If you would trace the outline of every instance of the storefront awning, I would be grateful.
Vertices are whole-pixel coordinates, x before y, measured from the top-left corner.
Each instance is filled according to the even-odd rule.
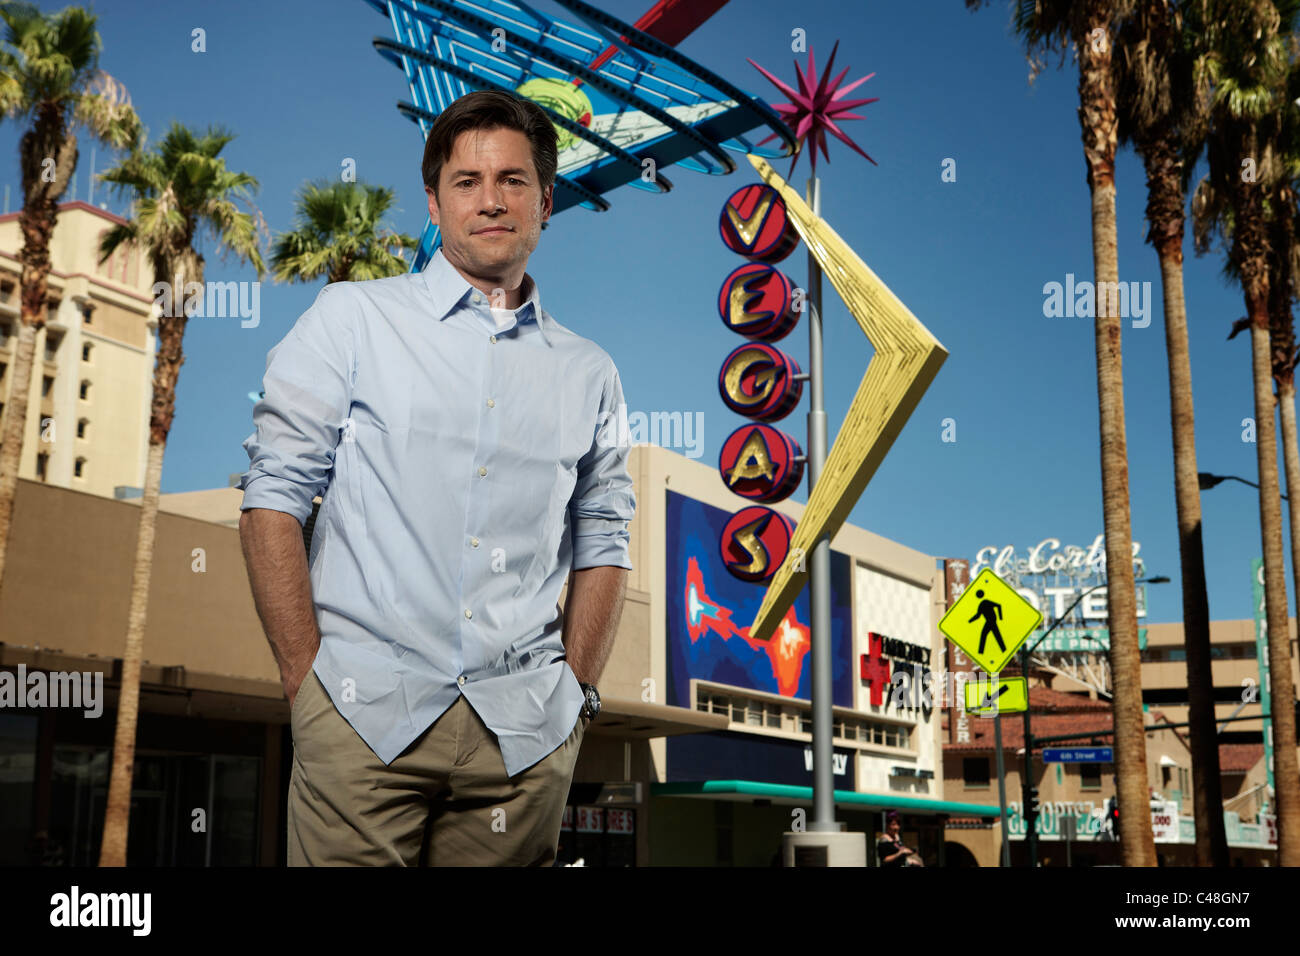
[[[813,800],[812,787],[737,780],[712,780],[692,782],[652,783],[651,796],[698,797],[717,799],[742,799],[765,798],[781,803],[806,804]],[[854,791],[835,790],[832,797],[836,805],[861,809],[892,809],[911,814],[947,814],[957,816],[974,816],[997,819],[999,808],[985,805],[889,794],[861,793]]]
[[[617,698],[604,698],[602,702],[601,711],[595,720],[590,723],[585,732],[586,737],[594,735],[647,739],[727,730],[730,723],[728,715],[701,712],[681,707]]]

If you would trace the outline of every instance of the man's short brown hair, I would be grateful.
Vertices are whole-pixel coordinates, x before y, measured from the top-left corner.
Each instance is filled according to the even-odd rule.
[[[460,97],[438,115],[427,137],[422,164],[424,184],[437,195],[442,166],[449,159],[456,140],[461,133],[472,130],[511,129],[522,133],[530,140],[533,163],[543,192],[554,183],[557,169],[557,135],[550,119],[544,110],[534,102],[503,91],[483,90],[471,92]]]

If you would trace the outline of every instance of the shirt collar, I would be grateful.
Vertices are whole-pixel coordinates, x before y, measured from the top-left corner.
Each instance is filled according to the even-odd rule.
[[[470,295],[478,290],[467,281],[444,256],[440,247],[430,258],[423,271],[424,279],[433,303],[435,317],[440,321],[444,319]],[[518,314],[521,323],[531,318],[536,321],[540,335],[548,347],[552,344],[546,326],[547,318],[541,307],[539,290],[536,281],[526,272],[523,280],[530,293]]]

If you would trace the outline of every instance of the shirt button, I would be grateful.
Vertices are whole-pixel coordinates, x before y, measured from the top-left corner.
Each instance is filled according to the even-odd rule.
[[[486,403],[489,408],[495,407],[495,402],[493,399],[489,398]]]
[[[480,543],[479,539],[476,537],[471,537],[471,547],[478,548]]]
[[[493,336],[490,336],[490,341],[493,345],[497,342],[497,338],[495,335],[491,335]]]
[[[480,304],[484,301],[480,295],[475,295],[472,301],[476,304]]]
[[[464,675],[460,675],[457,679],[458,685],[462,685],[466,682],[466,678]]]
[[[470,609],[464,609],[464,616],[468,619],[472,618],[472,613]]]
[[[486,476],[487,472],[486,468],[481,466],[478,470],[478,474],[481,476]]]

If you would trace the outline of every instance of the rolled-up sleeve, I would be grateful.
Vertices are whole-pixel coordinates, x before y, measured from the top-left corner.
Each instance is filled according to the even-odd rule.
[[[251,464],[238,485],[244,493],[241,511],[259,507],[291,514],[303,525],[312,510],[312,500],[329,486],[335,453],[351,404],[357,353],[349,297],[328,285],[288,333],[268,354],[263,397],[253,408],[254,432],[242,443]]]
[[[591,448],[577,464],[578,478],[569,504],[573,537],[573,570],[602,566],[614,566],[632,570],[629,554],[629,523],[634,515],[636,505],[632,479],[628,476],[627,463],[630,448],[620,423],[626,416],[623,391],[616,367],[611,360],[603,385],[596,434]]]

